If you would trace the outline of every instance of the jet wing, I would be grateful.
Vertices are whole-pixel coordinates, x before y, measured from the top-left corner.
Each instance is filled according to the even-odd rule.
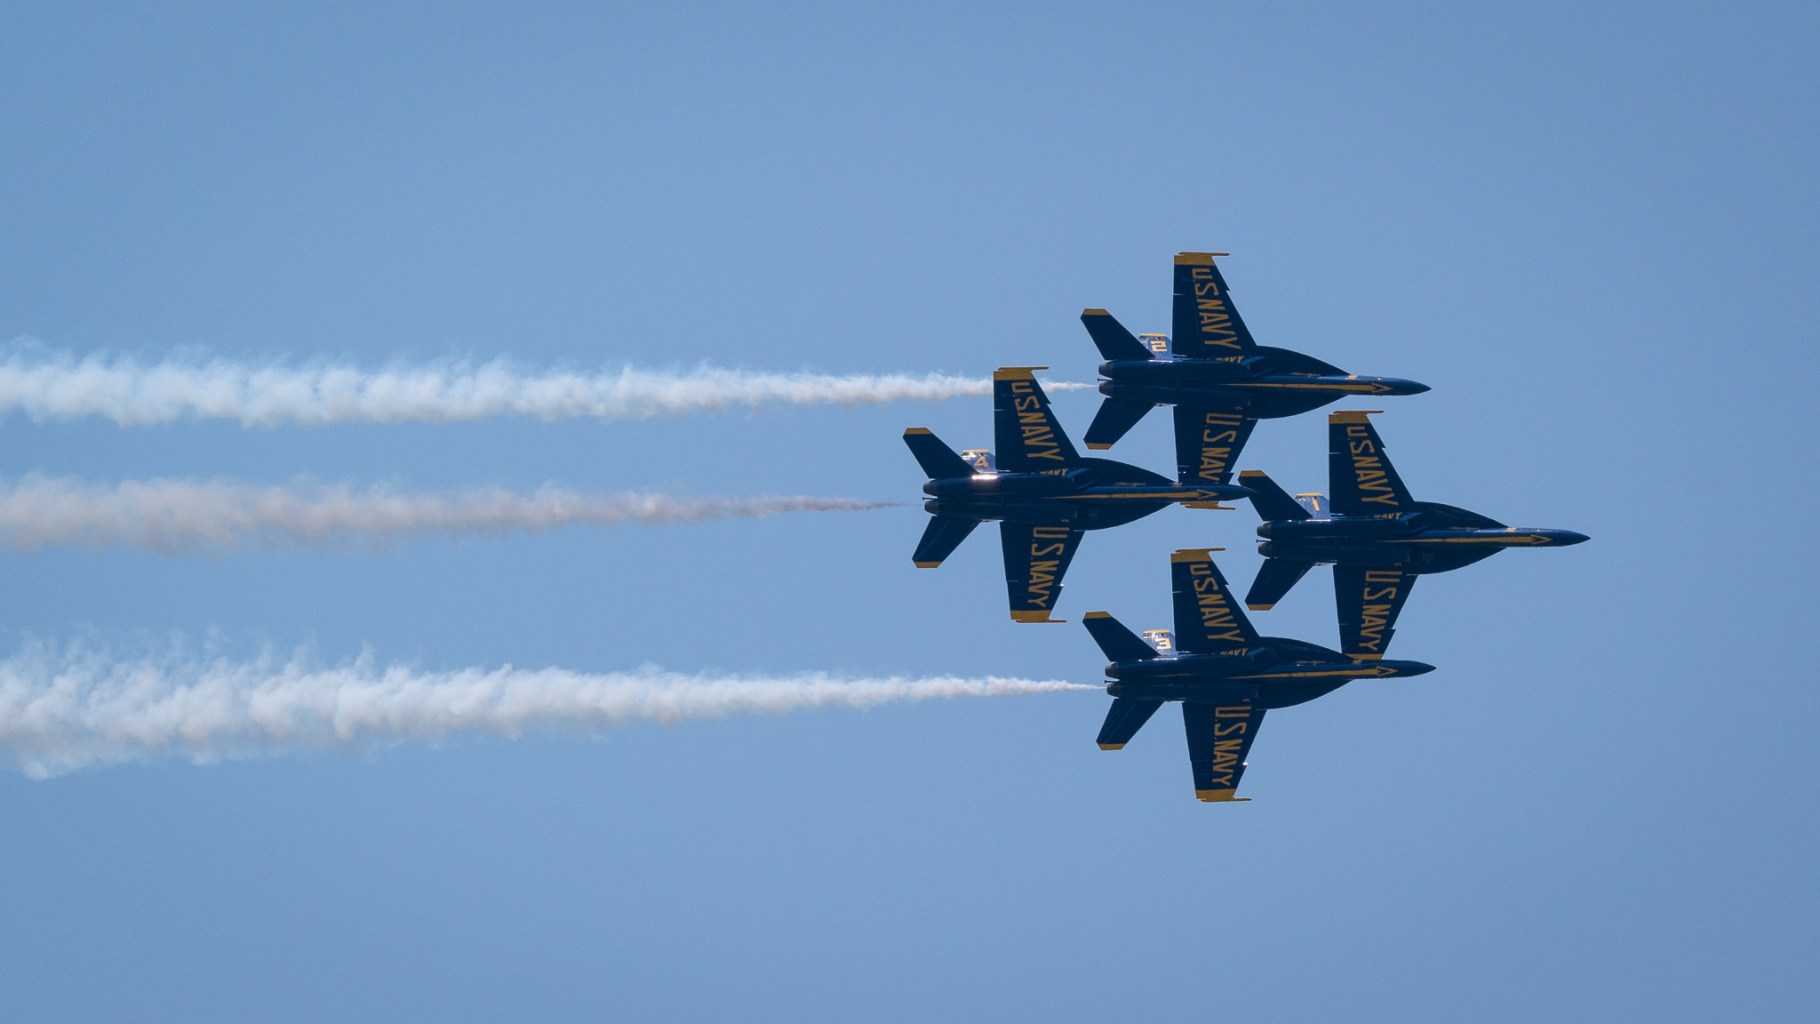
[[[1257,643],[1258,635],[1234,599],[1226,580],[1212,559],[1211,552],[1218,549],[1185,549],[1174,552],[1171,557],[1176,643],[1179,650],[1191,653],[1236,653]]]
[[[1034,377],[1033,371],[1043,367],[1003,367],[994,372],[994,414],[996,461],[998,469],[1009,472],[1040,472],[1046,470],[1065,470],[1079,461],[1079,456],[1055,416],[1047,397]]]
[[[1065,525],[1019,523],[1005,520],[1000,527],[1011,617],[1017,622],[1054,622],[1050,615],[1062,590],[1062,579],[1085,531]]]
[[[1171,349],[1178,357],[1200,359],[1238,359],[1255,353],[1257,345],[1231,302],[1227,286],[1214,260],[1216,254],[1184,252],[1175,256]]]
[[[1329,460],[1331,512],[1338,515],[1381,515],[1413,512],[1414,500],[1392,466],[1366,411],[1349,410],[1330,413],[1329,418]]]
[[[1245,414],[1244,406],[1200,407],[1178,403],[1174,409],[1176,452],[1179,482],[1185,485],[1204,484],[1229,485],[1238,456],[1258,420]]]
[[[1203,802],[1225,802],[1246,800],[1235,795],[1246,766],[1245,759],[1261,725],[1265,710],[1246,703],[1222,705],[1189,701],[1183,703],[1184,722],[1196,796]]]
[[[1394,634],[1394,623],[1413,586],[1415,575],[1396,569],[1374,568],[1336,564],[1333,570],[1342,653],[1354,658],[1375,660],[1383,656]]]

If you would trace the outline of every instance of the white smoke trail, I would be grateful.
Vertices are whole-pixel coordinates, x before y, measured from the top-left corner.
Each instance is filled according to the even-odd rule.
[[[956,677],[841,679],[815,672],[788,676],[705,676],[669,672],[650,666],[629,672],[590,674],[557,669],[473,668],[435,673],[403,664],[377,665],[369,652],[351,663],[318,668],[305,653],[237,662],[182,654],[121,659],[100,648],[77,644],[61,650],[32,641],[0,664],[0,754],[27,776],[43,779],[88,766],[183,757],[199,764],[320,748],[362,750],[408,740],[424,741],[459,732],[515,737],[532,730],[597,730],[644,721],[673,723],[748,714],[775,715],[822,708],[866,709],[889,703],[1098,689],[1060,681]]]
[[[142,364],[129,357],[93,355],[81,358],[17,344],[0,365],[0,416],[17,411],[39,421],[99,416],[124,426],[142,426],[188,419],[229,419],[249,427],[417,421],[449,422],[510,415],[550,420],[579,417],[619,420],[780,404],[879,404],[902,400],[936,400],[991,394],[991,380],[937,374],[839,375],[752,372],[702,367],[685,371],[654,371],[626,368],[613,372],[530,371],[501,359],[477,365],[461,362],[370,370],[340,363],[299,367],[220,360]],[[1051,391],[1078,389],[1089,385],[1050,383]]]
[[[869,510],[896,503],[846,499],[784,496],[686,499],[657,493],[590,494],[548,487],[524,494],[492,489],[443,494],[403,494],[377,486],[358,491],[345,485],[296,484],[282,487],[229,482],[156,479],[102,485],[76,479],[32,474],[13,484],[0,479],[0,547],[26,552],[52,546],[102,547],[127,544],[171,553],[232,549],[249,543],[310,545],[357,538],[377,547],[410,535],[433,532],[452,534],[534,532],[575,525],[673,525],[732,518],[760,518],[789,512]]]

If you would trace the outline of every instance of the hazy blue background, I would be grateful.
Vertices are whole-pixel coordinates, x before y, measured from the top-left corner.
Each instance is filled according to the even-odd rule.
[[[1115,756],[1092,745],[1107,698],[1072,694],[420,746],[227,764],[128,766],[37,782],[0,774],[0,1018],[21,1021],[656,1019],[1812,1020],[1816,996],[1815,497],[1816,10],[1811,4],[1040,4],[1036,5],[12,4],[0,18],[0,334],[65,350],[361,362],[507,355],[532,365],[969,372],[1048,363],[1048,380],[1090,380],[1096,359],[1076,315],[1104,305],[1135,329],[1166,329],[1171,253],[1215,247],[1255,334],[1359,372],[1419,378],[1435,391],[1388,404],[1379,428],[1416,496],[1595,538],[1569,551],[1516,552],[1416,587],[1396,650],[1441,668],[1271,716],[1236,808],[1196,804],[1173,712]],[[1168,623],[1166,552],[1217,544],[1241,584],[1255,572],[1251,513],[1167,512],[1084,543],[1054,628],[1008,622],[995,537],[982,532],[936,573],[909,564],[925,513],[909,508],[753,522],[175,558],[123,549],[4,556],[0,651],[28,636],[159,646],[172,634],[424,664],[1009,675],[1097,681],[1102,658],[1077,621],[1100,607],[1139,627]],[[0,473],[318,479],[441,489],[484,484],[917,499],[921,476],[897,436],[917,423],[964,447],[990,438],[986,401],[653,420],[254,430],[214,423],[143,429],[5,419]],[[1265,423],[1242,459],[1299,491],[1325,483],[1323,417]],[[1259,622],[1266,631],[1334,643],[1331,589],[1323,572]],[[1153,415],[1112,453],[1159,469],[1171,462],[1166,416]],[[1078,436],[1096,399],[1057,401]]]

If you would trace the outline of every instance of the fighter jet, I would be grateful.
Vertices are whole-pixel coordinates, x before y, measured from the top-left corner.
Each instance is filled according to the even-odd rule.
[[[1106,396],[1084,439],[1090,449],[1108,449],[1157,404],[1173,404],[1180,480],[1211,484],[1228,484],[1239,453],[1259,419],[1294,416],[1348,396],[1411,395],[1430,390],[1426,385],[1398,378],[1357,376],[1299,352],[1257,345],[1230,298],[1227,286],[1213,258],[1225,253],[1182,252],[1174,257],[1173,341],[1158,334],[1136,338],[1104,309],[1084,309],[1081,319],[1102,356],[1100,392]]]
[[[1357,659],[1381,658],[1394,634],[1394,623],[1418,575],[1450,571],[1481,560],[1509,547],[1558,547],[1580,543],[1590,538],[1574,531],[1509,527],[1482,515],[1445,504],[1415,501],[1391,464],[1367,411],[1342,411],[1329,414],[1329,465],[1331,498],[1306,493],[1295,501],[1263,472],[1247,470],[1239,478],[1254,492],[1251,501],[1263,522],[1257,527],[1260,553],[1267,557],[1245,599],[1252,610],[1270,610],[1314,564],[1332,563],[1343,652]]]
[[[982,521],[999,520],[1011,616],[1017,622],[1054,622],[1050,615],[1061,590],[1062,578],[1085,531],[1121,525],[1178,502],[1192,508],[1221,508],[1220,499],[1246,496],[1244,488],[1232,485],[1183,485],[1146,470],[1118,462],[1079,456],[1058,422],[1033,372],[1046,367],[1003,367],[994,372],[994,417],[997,460],[985,449],[957,454],[924,427],[907,428],[903,440],[931,480],[924,484],[925,509],[934,515],[912,557],[918,568],[936,568]]]
[[[1235,795],[1246,766],[1245,760],[1267,710],[1293,706],[1318,698],[1355,679],[1415,676],[1431,671],[1433,666],[1413,661],[1359,660],[1308,642],[1258,635],[1230,594],[1227,582],[1211,558],[1212,549],[1181,549],[1172,554],[1175,632],[1149,631],[1147,643],[1102,610],[1086,613],[1084,624],[1107,657],[1108,693],[1115,698],[1097,739],[1101,750],[1120,750],[1164,702],[1181,700],[1196,797],[1205,802],[1244,801]]]

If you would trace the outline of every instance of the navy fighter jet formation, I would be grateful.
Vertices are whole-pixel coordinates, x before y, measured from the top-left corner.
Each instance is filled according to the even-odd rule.
[[[1329,492],[1292,497],[1262,472],[1247,470],[1232,484],[1233,467],[1257,420],[1296,415],[1347,397],[1414,395],[1430,389],[1409,379],[1358,376],[1301,353],[1258,345],[1233,304],[1213,253],[1183,252],[1174,257],[1173,341],[1160,335],[1135,336],[1103,309],[1085,309],[1081,319],[1102,356],[1099,390],[1106,398],[1083,439],[1091,450],[1109,448],[1158,403],[1175,406],[1176,480],[1122,463],[1078,456],[1029,367],[1003,367],[994,373],[995,454],[986,450],[953,451],[923,427],[906,430],[904,440],[930,480],[923,487],[932,518],[912,558],[919,568],[937,567],[982,521],[999,520],[1011,615],[1017,622],[1051,622],[1062,579],[1084,532],[1135,521],[1170,504],[1223,510],[1222,499],[1248,499],[1263,522],[1256,528],[1265,561],[1245,600],[1252,611],[1268,611],[1315,564],[1333,564],[1341,649],[1256,633],[1211,556],[1215,548],[1178,549],[1171,557],[1176,629],[1135,634],[1102,610],[1085,614],[1085,627],[1109,660],[1105,672],[1113,702],[1097,739],[1102,750],[1120,750],[1165,702],[1181,702],[1196,797],[1205,802],[1243,802],[1236,792],[1265,711],[1311,701],[1353,680],[1407,677],[1433,671],[1433,665],[1384,657],[1415,576],[1459,569],[1509,547],[1560,547],[1589,539],[1569,530],[1516,528],[1452,505],[1414,500],[1390,463],[1367,411],[1343,410],[1329,415]]]

